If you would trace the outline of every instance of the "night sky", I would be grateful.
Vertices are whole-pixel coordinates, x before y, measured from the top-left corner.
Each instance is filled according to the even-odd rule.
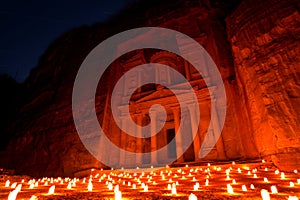
[[[77,0],[69,1],[33,1],[13,0],[11,1],[1,1],[0,6],[0,74],[8,74],[19,82],[23,82],[29,74],[30,70],[37,65],[38,60],[51,42],[63,33],[73,28],[85,25],[91,25],[97,22],[103,22],[124,8],[131,0],[91,0],[86,2]]]

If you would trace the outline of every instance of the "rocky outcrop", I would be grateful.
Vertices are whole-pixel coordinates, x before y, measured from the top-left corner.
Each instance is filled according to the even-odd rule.
[[[245,0],[227,19],[227,25],[228,37],[231,44],[234,57],[235,71],[238,88],[237,92],[242,98],[244,110],[248,116],[248,121],[244,125],[250,127],[257,147],[261,156],[269,158],[280,168],[284,170],[291,170],[300,166],[300,125],[299,110],[300,100],[299,96],[300,88],[300,67],[299,63],[300,57],[300,25],[299,2],[291,0],[287,1],[255,1]]]

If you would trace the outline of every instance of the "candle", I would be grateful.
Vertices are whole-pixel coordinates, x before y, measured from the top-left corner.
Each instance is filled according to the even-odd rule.
[[[71,189],[72,187],[72,182],[69,182],[67,186],[67,189]]]
[[[122,195],[121,191],[117,191],[113,194],[115,195],[115,200],[122,200]]]
[[[290,196],[289,195],[288,200],[299,200],[298,197],[294,196]]]
[[[271,189],[272,194],[277,194],[278,192],[277,188],[275,188],[277,187],[273,185],[272,184]]]
[[[171,193],[172,195],[176,195],[177,194],[176,187],[172,187]]]
[[[285,179],[285,175],[284,172],[281,172],[281,179]]]
[[[5,187],[9,187],[10,185],[10,181],[8,179],[5,183]]]
[[[89,181],[87,189],[89,190],[87,191],[92,191],[93,189],[93,185],[91,181]]]
[[[270,195],[268,191],[264,189],[262,189],[261,192],[261,196],[263,200],[270,200]]]
[[[34,195],[32,195],[30,199],[31,200],[38,200],[38,198]]]
[[[144,192],[148,192],[148,186],[146,184],[144,187]]]
[[[18,192],[19,191],[14,190],[9,193],[8,200],[16,200],[16,199]]]
[[[192,193],[189,195],[189,196],[188,200],[197,200],[197,196]]]
[[[134,189],[136,189],[136,184],[133,184],[132,187]]]
[[[12,190],[13,189],[17,186],[17,182],[14,182],[11,186]]]
[[[246,185],[242,185],[242,191],[247,191],[247,189]]]
[[[230,194],[234,194],[234,192],[232,186],[229,184],[227,184],[227,192]]]
[[[48,193],[50,195],[54,194],[55,190],[55,185],[54,185],[50,187]]]

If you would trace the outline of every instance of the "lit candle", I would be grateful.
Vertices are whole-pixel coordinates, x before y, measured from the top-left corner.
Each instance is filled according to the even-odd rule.
[[[192,193],[189,195],[189,196],[188,200],[197,200],[197,196]]]
[[[14,190],[17,185],[17,182],[14,182],[11,186],[12,190],[13,188]]]
[[[16,190],[14,190],[10,192],[8,196],[8,200],[16,200],[16,195],[17,197],[18,191]]]
[[[113,194],[115,195],[115,200],[122,200],[122,195],[121,191],[117,191]]]
[[[48,193],[50,195],[54,194],[55,190],[55,185],[54,185],[50,187]]]
[[[230,194],[234,194],[234,192],[232,186],[229,184],[227,184],[227,192]]]
[[[271,189],[272,194],[277,194],[278,192],[277,188],[275,188],[277,187],[273,185],[272,184]]]
[[[270,195],[268,191],[264,189],[261,190],[261,195],[263,200],[270,200]]]
[[[136,184],[133,184],[132,187],[134,189],[136,189]]]
[[[89,181],[87,189],[89,189],[87,190],[91,192],[93,189],[93,185],[91,181]]]
[[[176,195],[177,193],[176,187],[172,187],[171,193],[172,195]]]
[[[148,192],[148,186],[146,184],[144,187],[144,192]]]
[[[32,195],[30,199],[31,200],[38,200],[38,198],[34,195]]]
[[[281,179],[285,179],[285,175],[284,172],[281,172]]]
[[[171,190],[171,184],[168,184],[167,189],[170,190]]]
[[[299,200],[298,197],[294,196],[290,196],[289,195],[288,200]]]
[[[108,183],[108,188],[109,190],[113,190],[113,186],[111,182]]]
[[[72,187],[72,182],[69,182],[67,186],[67,189],[71,189]]]
[[[36,184],[32,183],[29,185],[29,189],[33,189],[35,185]]]
[[[5,187],[9,187],[10,185],[10,181],[8,179],[5,183]]]
[[[242,185],[242,191],[247,191],[247,189],[246,185]]]
[[[209,180],[207,178],[205,184],[207,187],[209,184]]]

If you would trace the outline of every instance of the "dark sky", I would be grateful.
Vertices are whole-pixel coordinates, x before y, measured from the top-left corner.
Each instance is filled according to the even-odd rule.
[[[81,26],[86,24],[91,25],[97,22],[103,22],[126,6],[131,0],[94,0],[84,1],[74,0],[46,1],[36,0],[32,1],[28,0],[6,0],[0,2],[0,74],[8,74],[20,82],[24,81],[29,74],[31,68],[35,67],[40,57],[52,41],[63,33],[73,28]]]

